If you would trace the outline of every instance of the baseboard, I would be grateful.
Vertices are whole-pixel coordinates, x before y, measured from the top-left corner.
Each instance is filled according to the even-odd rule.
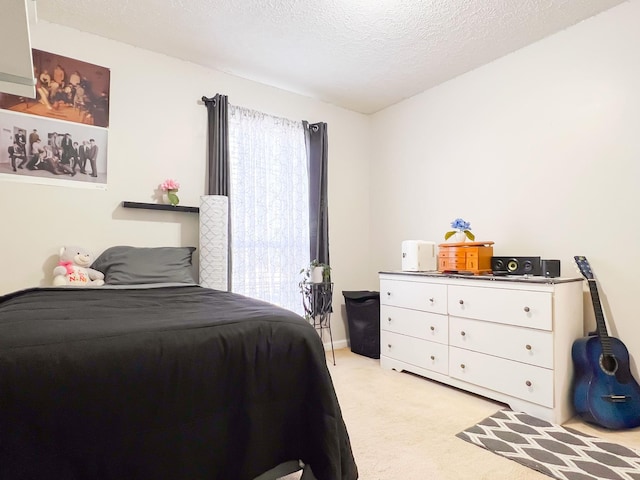
[[[346,339],[344,340],[334,341],[333,344],[333,349],[336,350],[348,347],[348,343]],[[332,345],[331,347],[331,342],[325,342],[324,345],[325,351],[331,351]]]

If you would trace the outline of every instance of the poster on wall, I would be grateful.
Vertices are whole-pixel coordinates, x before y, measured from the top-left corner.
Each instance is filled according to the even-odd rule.
[[[100,127],[109,127],[110,69],[59,55],[32,49],[33,62],[36,81],[36,99],[8,94],[0,93],[0,108],[12,111]]]
[[[71,122],[61,122],[42,117],[25,115],[8,111],[0,110],[0,179],[65,186],[92,187],[104,189],[107,183],[107,143],[108,133],[107,129],[93,127]]]
[[[105,189],[107,182],[107,146],[109,117],[110,69],[59,55],[33,49],[34,74],[37,82],[35,99],[0,92],[0,180],[7,180]]]

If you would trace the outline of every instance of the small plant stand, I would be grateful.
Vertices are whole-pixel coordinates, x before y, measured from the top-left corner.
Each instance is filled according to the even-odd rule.
[[[329,334],[333,361],[335,366],[335,356],[331,330],[330,319],[332,311],[333,283],[328,282],[318,283],[312,283],[302,282],[301,285],[302,298],[305,316],[318,332],[322,341],[324,342],[323,333],[327,329]]]

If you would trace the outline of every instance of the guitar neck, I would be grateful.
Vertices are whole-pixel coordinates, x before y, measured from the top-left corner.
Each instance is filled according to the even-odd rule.
[[[601,342],[604,356],[612,356],[611,343],[607,330],[603,312],[595,279],[588,279],[588,283],[595,315],[597,331]]]

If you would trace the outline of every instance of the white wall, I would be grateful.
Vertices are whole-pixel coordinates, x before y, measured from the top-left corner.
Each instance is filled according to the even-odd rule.
[[[166,178],[179,179],[181,204],[197,206],[205,187],[207,109],[199,102],[203,95],[210,97],[217,93],[226,93],[231,103],[293,119],[328,122],[329,136],[329,176],[331,256],[336,293],[334,305],[343,304],[341,290],[362,289],[367,270],[362,266],[370,258],[368,238],[368,175],[370,121],[368,117],[304,97],[221,73],[189,63],[42,21],[32,26],[32,47],[110,68],[111,82],[108,175],[108,190],[102,191],[0,181],[0,243],[3,253],[3,271],[0,294],[23,288],[49,284],[60,246],[67,244],[81,245],[97,253],[112,245],[161,246],[198,245],[197,214],[124,209],[119,205],[123,200],[153,202],[154,189]],[[339,342],[346,339],[342,308],[335,308],[332,324],[334,339]],[[291,272],[294,285],[300,280],[298,271]]]
[[[636,357],[640,354],[640,325],[635,318],[632,300],[637,287],[634,270],[640,259],[634,243],[640,232],[637,213],[640,146],[636,140],[640,125],[640,67],[636,54],[640,36],[632,20],[640,16],[640,0],[632,0],[564,31],[369,117],[172,58],[41,21],[32,27],[32,47],[111,68],[111,112],[109,134],[109,183],[107,191],[0,182],[0,245],[5,253],[0,293],[48,283],[60,245],[76,243],[98,252],[111,245],[197,245],[197,215],[121,209],[121,200],[151,201],[155,187],[168,176],[181,180],[181,204],[196,205],[205,188],[206,110],[199,97],[227,93],[232,103],[286,117],[329,123],[329,174],[331,259],[335,284],[333,334],[338,343],[345,338],[342,290],[377,289],[377,271],[400,268],[400,244],[403,239],[441,240],[452,219],[459,216],[471,221],[478,239],[495,241],[495,255],[535,255],[562,260],[564,276],[574,275],[571,259],[574,254],[585,254],[595,270],[613,333],[621,337]],[[585,303],[589,326],[594,321],[588,297]]]
[[[400,269],[400,245],[403,238],[442,241],[451,221],[458,216],[470,222],[478,240],[494,240],[494,255],[534,255],[561,260],[563,276],[579,276],[572,263],[573,255],[586,255],[598,278],[600,294],[612,327],[609,333],[620,337],[627,345],[633,358],[636,379],[640,360],[640,323],[637,312],[640,218],[638,207],[640,200],[640,64],[638,60],[640,1],[633,0],[374,115],[371,197],[372,262],[369,274],[374,277],[378,270]],[[584,297],[588,328],[594,327],[591,299]]]

